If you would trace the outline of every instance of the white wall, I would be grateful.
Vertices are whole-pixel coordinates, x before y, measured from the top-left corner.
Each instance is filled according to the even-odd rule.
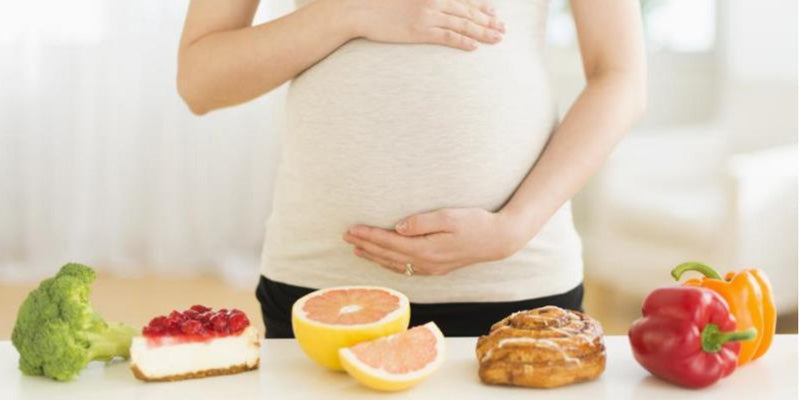
[[[798,129],[797,120],[797,59],[798,37],[797,24],[798,6],[795,0],[761,0],[757,1],[719,1],[720,13],[720,74],[725,79],[721,89],[721,100],[717,116],[730,133],[733,151],[738,152],[796,142]]]
[[[797,30],[798,2],[794,0],[776,0],[738,1],[718,0],[721,30],[720,40],[723,56],[722,68],[731,80],[797,82]]]

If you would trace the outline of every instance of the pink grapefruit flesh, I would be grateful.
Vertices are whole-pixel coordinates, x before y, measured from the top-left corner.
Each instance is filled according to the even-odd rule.
[[[308,299],[301,309],[305,312],[305,317],[311,320],[326,324],[339,325],[356,325],[373,323],[379,321],[390,313],[398,309],[400,305],[400,299],[384,290],[364,288],[352,288],[330,291]]]
[[[434,322],[430,322],[424,325],[415,327],[406,331],[364,342],[339,350],[339,354],[342,365],[349,374],[364,385],[377,390],[386,391],[395,391],[407,389],[426,379],[440,367],[444,360],[445,344],[444,336]]]
[[[407,331],[396,335],[358,344],[350,348],[356,357],[363,363],[375,369],[380,369],[392,374],[404,374],[422,369],[436,359],[437,353],[437,337],[429,330],[422,326],[418,326]]]

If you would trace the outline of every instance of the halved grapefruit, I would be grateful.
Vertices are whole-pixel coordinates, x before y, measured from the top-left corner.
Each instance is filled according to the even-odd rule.
[[[338,350],[359,343],[406,330],[410,320],[410,310],[408,298],[401,293],[388,288],[365,286],[327,288],[313,292],[299,299],[292,307],[292,325],[294,334],[303,351],[313,360],[321,365],[334,370],[342,370]]]
[[[444,360],[445,346],[444,336],[433,321],[406,331],[359,344],[339,350],[340,359],[345,370],[359,382],[373,389],[385,391],[396,391],[406,389],[424,380],[437,370]]]

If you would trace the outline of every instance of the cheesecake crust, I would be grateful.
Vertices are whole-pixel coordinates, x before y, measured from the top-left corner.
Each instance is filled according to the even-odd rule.
[[[208,377],[235,374],[252,370],[258,369],[260,360],[256,360],[256,363],[250,366],[245,363],[225,368],[211,369],[191,372],[189,373],[172,375],[157,377],[147,377],[135,364],[131,364],[130,368],[136,378],[146,382],[168,382],[192,379],[204,378]]]

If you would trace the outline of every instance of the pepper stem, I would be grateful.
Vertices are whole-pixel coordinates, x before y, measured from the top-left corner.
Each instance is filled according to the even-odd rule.
[[[701,340],[702,348],[704,352],[712,353],[719,352],[725,343],[733,341],[742,341],[751,340],[756,337],[756,330],[752,327],[744,331],[720,332],[719,327],[715,324],[708,323],[704,328],[701,335]]]
[[[723,279],[717,271],[711,267],[705,264],[697,262],[686,262],[679,265],[672,269],[671,274],[676,281],[679,280],[683,273],[687,271],[695,271],[699,272],[708,278],[719,280]]]

